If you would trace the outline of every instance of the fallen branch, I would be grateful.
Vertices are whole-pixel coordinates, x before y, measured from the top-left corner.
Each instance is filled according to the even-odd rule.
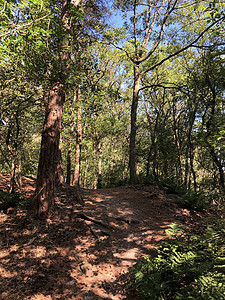
[[[96,224],[106,228],[110,230],[113,230],[113,228],[107,224],[97,220],[84,214],[85,213],[80,213],[79,212],[78,217],[88,221],[90,221]]]

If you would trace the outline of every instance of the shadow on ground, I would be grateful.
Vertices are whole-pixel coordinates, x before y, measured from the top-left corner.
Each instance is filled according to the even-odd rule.
[[[171,201],[167,195],[156,187],[146,187],[142,186],[132,187],[126,187],[98,190],[83,190],[84,205],[77,201],[75,189],[70,187],[60,189],[57,193],[55,215],[46,221],[33,220],[25,211],[20,209],[14,210],[9,213],[0,212],[0,245],[1,249],[0,256],[0,297],[7,300],[18,299],[93,299],[129,299],[126,293],[126,287],[127,273],[130,267],[143,255],[151,256],[156,252],[155,248],[165,236],[165,229],[173,222],[180,222],[189,226],[199,223],[206,213],[198,213],[179,208]],[[30,195],[34,185],[29,181],[25,186]],[[133,295],[130,299],[135,299]]]

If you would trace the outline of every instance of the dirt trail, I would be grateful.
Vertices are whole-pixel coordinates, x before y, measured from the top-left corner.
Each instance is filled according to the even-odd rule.
[[[77,203],[76,198],[76,191],[71,187],[64,188],[59,191],[56,198],[56,209],[53,217],[45,221],[34,220],[26,215],[24,211],[19,209],[11,211],[7,214],[1,212],[0,235],[0,244],[1,248],[0,257],[0,295],[1,299],[78,299],[112,299],[116,300],[127,299],[124,283],[128,269],[143,255],[151,256],[154,252],[154,248],[165,236],[165,230],[169,224],[175,221],[191,224],[200,220],[202,216],[177,207],[164,192],[155,187],[138,186],[134,187],[126,187],[97,190],[82,190],[84,205]],[[27,180],[23,190],[29,193],[33,190],[32,180]]]
[[[82,246],[80,250],[83,260],[89,262],[90,274],[89,276],[82,275],[81,281],[86,282],[90,295],[90,299],[96,299],[91,297],[94,293],[104,299],[124,299],[122,287],[116,279],[127,273],[129,267],[133,265],[140,256],[145,255],[150,255],[154,252],[154,247],[165,235],[165,229],[173,221],[177,211],[176,206],[156,187],[152,188],[136,187],[136,189],[131,187],[119,187],[121,188],[86,191],[84,194],[85,205],[83,211],[85,214],[103,222],[104,224],[108,224],[110,228],[105,228],[87,221],[87,226],[90,226],[90,231],[95,238],[88,241],[89,247],[88,251],[82,253]],[[105,290],[108,284],[109,291]],[[86,243],[84,248],[88,247]]]

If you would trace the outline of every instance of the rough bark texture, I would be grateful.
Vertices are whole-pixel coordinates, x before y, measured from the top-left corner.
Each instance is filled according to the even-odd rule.
[[[39,161],[38,172],[35,195],[34,198],[34,215],[42,219],[47,218],[54,205],[55,177],[56,177],[59,147],[60,134],[62,117],[64,99],[65,97],[64,93],[57,86],[49,92],[47,99],[45,117],[45,121],[43,130],[42,134],[41,149]]]
[[[59,158],[59,143],[63,110],[63,106],[65,99],[65,87],[67,73],[63,71],[68,71],[69,63],[61,64],[61,59],[70,59],[70,53],[63,50],[64,41],[62,36],[61,44],[59,44],[62,48],[59,54],[59,67],[65,76],[61,76],[57,79],[53,78],[54,85],[49,92],[46,103],[45,120],[42,136],[40,157],[39,160],[38,172],[35,195],[33,203],[34,205],[34,215],[43,219],[47,218],[54,205],[54,196],[56,180],[56,175]],[[65,29],[72,29],[71,21],[69,23],[70,15],[69,4],[71,3],[76,7],[80,2],[80,0],[73,1],[69,0],[61,0],[61,17]]]
[[[139,67],[135,65],[134,70],[134,82],[133,97],[131,111],[131,123],[130,142],[130,163],[129,161],[130,167],[130,184],[136,184],[137,182],[136,163],[136,145],[135,141],[136,137],[136,122],[137,116],[138,98],[138,94],[140,86],[141,77],[139,71]]]

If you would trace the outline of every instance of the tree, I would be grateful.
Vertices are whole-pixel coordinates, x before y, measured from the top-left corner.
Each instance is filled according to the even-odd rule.
[[[34,214],[41,218],[47,218],[54,205],[55,181],[57,169],[57,165],[59,160],[59,145],[64,102],[65,98],[66,86],[68,74],[70,54],[65,46],[69,47],[67,43],[68,33],[73,34],[74,29],[71,24],[75,20],[71,16],[72,8],[70,1],[65,0],[65,1],[60,2],[60,13],[56,19],[62,27],[57,29],[63,34],[53,38],[57,38],[57,55],[58,53],[57,61],[59,70],[57,76],[53,73],[52,83],[49,90],[46,94],[45,99],[45,120],[42,134],[41,149],[39,161],[36,189],[34,199]],[[77,1],[72,5],[77,6],[80,1]]]
[[[198,9],[192,1],[186,5],[181,1],[176,0],[140,1],[135,0],[131,2],[117,1],[117,7],[127,14],[128,12],[132,14],[130,20],[124,15],[126,20],[124,28],[122,32],[117,29],[115,33],[124,39],[124,47],[119,46],[118,43],[112,41],[112,33],[108,33],[108,36],[114,46],[124,52],[132,64],[133,66],[133,93],[131,109],[131,121],[130,144],[130,180],[131,184],[135,184],[137,181],[136,166],[136,131],[137,113],[140,90],[141,84],[141,80],[145,74],[155,69],[164,63],[164,62],[177,56],[189,48],[195,46],[200,39],[216,24],[224,20],[224,16],[218,19],[212,21],[202,29],[200,33],[195,34],[194,39],[188,39],[185,41],[186,45],[182,45],[179,40],[173,39],[176,46],[172,46],[169,54],[163,57],[157,56],[160,43],[165,42],[165,34],[174,30],[180,35],[184,32],[185,28],[179,27],[179,23],[174,16],[180,11],[184,11],[188,6],[188,9]],[[179,28],[180,29],[174,29],[173,21]],[[183,23],[185,27],[185,22],[183,19]],[[200,22],[199,18],[196,22]],[[169,39],[167,42],[170,43]]]

